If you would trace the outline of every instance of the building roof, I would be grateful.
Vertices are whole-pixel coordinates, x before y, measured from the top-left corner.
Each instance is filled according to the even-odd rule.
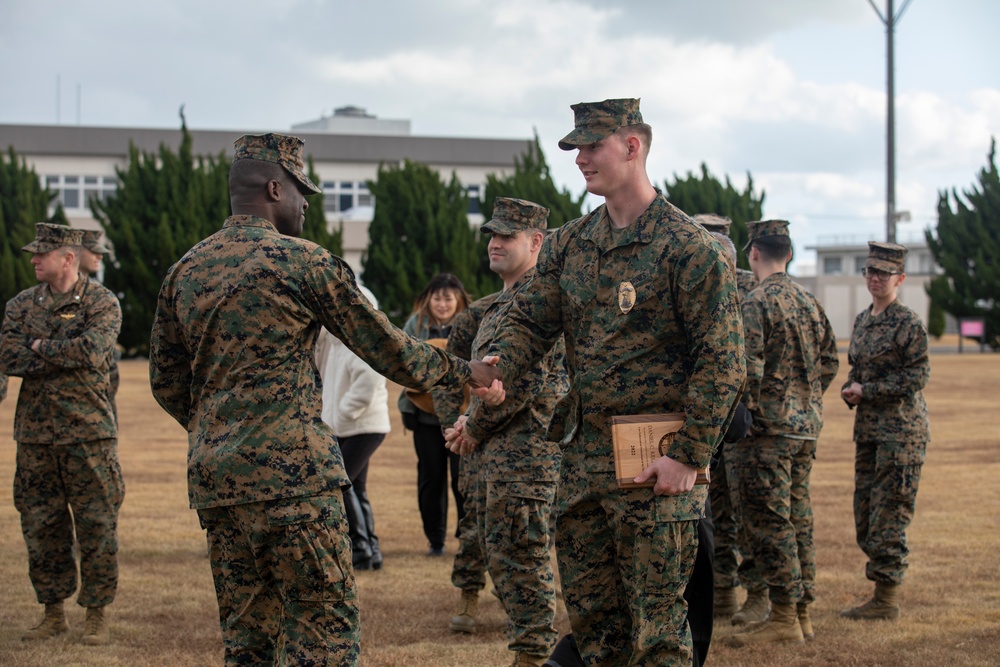
[[[400,161],[406,159],[428,164],[499,166],[514,165],[514,158],[527,151],[531,142],[527,139],[491,139],[402,136],[340,135],[324,133],[308,133],[298,131],[297,135],[305,141],[305,153],[317,161],[372,163]],[[175,151],[180,147],[181,129],[130,128],[89,126],[0,124],[0,148],[13,147],[18,154],[40,156],[122,157],[127,155],[130,140],[143,152],[155,152],[162,143]],[[273,130],[191,130],[194,155],[232,155],[234,141],[243,134],[268,132]]]

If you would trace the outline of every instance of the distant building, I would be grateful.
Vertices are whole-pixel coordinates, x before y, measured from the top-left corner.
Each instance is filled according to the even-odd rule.
[[[503,176],[514,171],[515,159],[528,150],[531,140],[430,137],[411,136],[409,120],[382,120],[360,108],[349,106],[336,109],[331,116],[294,125],[290,131],[304,139],[307,155],[312,157],[324,194],[325,213],[332,231],[343,225],[344,259],[358,272],[362,255],[368,247],[368,229],[374,210],[374,200],[365,183],[376,178],[379,164],[400,164],[407,159],[428,165],[448,181],[453,171],[470,196],[469,223],[478,225],[484,220],[478,206],[489,174]],[[114,169],[125,169],[130,140],[143,152],[155,152],[162,143],[176,152],[180,145],[181,130],[142,128],[24,125],[0,125],[0,148],[12,147],[39,175],[44,185],[57,193],[72,226],[91,229],[99,228],[87,204],[93,198],[105,198],[115,194],[118,184]],[[228,131],[191,130],[194,154],[203,156],[232,155],[233,141],[243,134],[288,130],[245,129]]]
[[[884,240],[876,237],[840,236],[820,236],[816,246],[806,247],[817,252],[815,275],[794,278],[815,295],[822,304],[838,338],[846,340],[850,337],[855,317],[871,303],[871,296],[868,291],[861,270],[865,265],[868,255],[868,240]],[[926,325],[929,311],[929,300],[925,288],[931,279],[941,272],[934,259],[924,237],[921,235],[896,241],[908,248],[906,267],[906,279],[898,294],[899,300],[914,310]]]

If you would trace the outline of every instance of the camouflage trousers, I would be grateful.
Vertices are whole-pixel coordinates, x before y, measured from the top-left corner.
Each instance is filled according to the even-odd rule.
[[[738,572],[740,561],[740,552],[738,540],[739,516],[739,505],[732,501],[738,490],[730,487],[736,487],[736,476],[732,464],[732,455],[726,452],[737,445],[726,443],[719,446],[718,462],[712,469],[712,479],[708,494],[711,500],[712,516],[712,523],[715,527],[715,585],[720,588],[736,588],[740,583]]]
[[[748,574],[749,578],[759,577],[767,584],[771,601],[778,604],[811,603],[815,600],[815,551],[813,535],[813,517],[809,492],[809,481],[817,441],[792,439],[776,436],[754,436],[739,443],[732,449],[738,480],[742,527],[755,571]]]
[[[926,443],[860,442],[856,444],[855,473],[854,512],[857,542],[868,558],[866,566],[866,577],[874,582],[901,583],[908,565],[907,558],[909,552],[905,532],[914,515],[916,498],[926,447]]]
[[[198,510],[199,521],[207,533],[227,665],[357,665],[359,657],[360,626],[357,590],[352,567],[352,553],[340,490],[328,495],[277,500]]]
[[[669,667],[690,666],[692,659],[692,643],[683,594],[692,572],[697,550],[697,520],[675,520],[671,499],[653,495],[651,489],[617,490],[614,472],[586,472],[581,461],[564,453],[556,534],[557,557],[564,598],[577,643],[586,665]]]
[[[486,586],[486,565],[479,533],[479,516],[482,505],[478,502],[479,486],[479,467],[480,453],[478,449],[462,458],[459,475],[459,489],[464,499],[464,515],[459,519],[458,532],[459,547],[454,559],[451,578],[453,585],[459,589],[480,591]]]
[[[511,651],[548,656],[558,640],[558,634],[553,624],[556,606],[555,588],[550,551],[550,517],[557,487],[556,482],[509,482],[481,480],[478,504],[486,509],[479,514],[482,550],[486,554],[487,566],[507,615],[508,646]]]
[[[115,598],[118,579],[118,561],[117,516],[125,495],[125,487],[117,455],[117,439],[108,439],[78,444],[62,445],[18,443],[13,502],[21,517],[22,530],[28,552],[29,574],[39,604],[59,602],[71,596],[77,588],[77,565],[73,555],[74,533],[79,547],[80,591],[76,601],[83,607],[98,607],[110,604]]]

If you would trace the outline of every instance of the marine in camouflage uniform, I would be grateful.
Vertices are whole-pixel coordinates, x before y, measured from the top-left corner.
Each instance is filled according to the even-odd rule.
[[[557,403],[570,388],[565,367],[565,347],[561,338],[534,367],[507,386],[507,397],[502,406],[463,424],[466,436],[479,443],[478,532],[487,565],[508,618],[508,647],[516,654],[515,665],[541,664],[555,645],[558,636],[553,624],[555,611],[555,590],[550,551],[550,519],[557,488],[560,453],[558,443],[545,438]],[[532,280],[549,213],[546,208],[524,200],[498,197],[494,202],[493,218],[479,229],[490,235],[491,268],[505,279],[503,292],[490,296],[473,344],[473,358],[484,357],[518,291]]]
[[[460,385],[483,371],[402,333],[367,301],[345,262],[314,243],[299,239],[306,206],[305,195],[320,192],[303,172],[301,139],[268,134],[237,139],[229,183],[233,212],[221,230],[194,246],[168,272],[160,292],[151,339],[150,374],[154,397],[189,433],[188,476],[190,501],[208,535],[227,664],[357,664],[360,633],[356,587],[341,488],[349,483],[332,430],[321,418],[321,387],[314,361],[314,345],[322,325],[379,373],[400,384],[425,391],[437,384]]]
[[[875,596],[867,604],[842,612],[848,618],[896,618],[900,614],[896,595],[907,568],[908,549],[905,532],[913,517],[921,470],[930,436],[927,409],[922,393],[930,374],[927,333],[918,315],[895,298],[897,289],[904,279],[906,248],[894,244],[870,242],[869,258],[865,267],[866,281],[873,296],[873,304],[858,315],[855,321],[848,354],[851,369],[842,392],[849,408],[856,409],[853,438],[856,444],[854,510],[857,542],[867,557],[866,577],[876,584]],[[860,395],[855,403],[849,399],[852,386],[856,386]]]
[[[478,594],[486,586],[486,564],[479,534],[479,467],[480,455],[478,449],[462,457],[459,468],[459,489],[463,499],[463,513],[458,526],[459,547],[454,558],[451,579],[453,585],[462,591],[461,607],[450,623],[451,630],[462,632],[475,631]],[[447,341],[446,350],[460,359],[472,360],[473,342],[483,315],[498,293],[475,301],[455,315]],[[436,389],[432,394],[434,410],[439,419],[443,431],[452,428],[462,413],[465,397],[464,392],[450,392]]]
[[[732,638],[736,644],[777,641],[802,641],[805,634],[812,634],[807,608],[815,599],[815,559],[809,478],[822,423],[822,395],[837,373],[839,363],[834,332],[818,300],[784,273],[792,252],[786,220],[770,220],[748,223],[750,262],[761,283],[742,304],[747,360],[747,388],[743,400],[753,417],[753,436],[731,448],[736,466],[743,526],[749,538],[752,558],[768,586],[772,610],[768,621]]]
[[[714,564],[715,574],[714,615],[725,618],[730,617],[739,610],[735,590],[742,583],[747,590],[756,595],[766,596],[766,585],[757,569],[753,567],[746,536],[740,530],[737,478],[732,456],[726,453],[732,446],[723,441],[719,445],[711,467],[710,492],[710,506],[714,529]],[[729,236],[732,222],[728,217],[712,214],[698,214],[692,218],[711,233],[727,237],[720,240],[733,255],[734,266],[736,261],[736,248]],[[758,283],[752,272],[736,267],[736,274],[739,299],[741,303]],[[741,576],[739,569],[741,560],[749,561]]]
[[[115,599],[118,577],[117,518],[125,490],[117,454],[117,429],[112,409],[107,365],[123,319],[117,297],[98,283],[77,271],[81,232],[59,224],[37,223],[35,240],[23,248],[32,254],[40,284],[21,292],[7,303],[0,341],[0,370],[22,379],[13,428],[18,452],[13,494],[28,552],[29,574],[39,603],[46,605],[46,616],[41,625],[24,635],[24,639],[42,639],[67,630],[62,601],[74,593],[77,586],[77,564],[73,553],[74,531],[79,548],[80,591],[76,601],[88,611],[83,643],[105,644],[109,637],[102,609]]]
[[[81,260],[81,272],[94,277],[98,274],[103,258],[109,251],[102,239],[102,230],[83,230],[82,247],[84,251]],[[120,375],[118,361],[120,356],[117,347],[114,346],[109,366],[109,379],[110,395],[117,423],[117,413],[116,396],[120,383]]]
[[[551,233],[541,250],[534,278],[515,295],[489,351],[499,354],[504,378],[515,379],[527,373],[564,334],[571,390],[556,412],[567,417],[554,419],[547,439],[563,443],[556,538],[562,589],[577,643],[587,665],[688,665],[692,654],[683,593],[695,560],[697,521],[704,515],[708,489],[694,484],[697,469],[706,467],[729,420],[744,378],[743,345],[734,273],[710,234],[669,203],[650,183],[644,169],[650,134],[635,98],[574,105],[576,129],[559,143],[564,150],[579,149],[576,160],[593,194],[605,196],[605,205]],[[667,452],[639,477],[656,481],[656,488],[617,489],[611,442],[611,416],[685,411],[687,421]],[[477,423],[489,410],[474,410],[468,422]]]

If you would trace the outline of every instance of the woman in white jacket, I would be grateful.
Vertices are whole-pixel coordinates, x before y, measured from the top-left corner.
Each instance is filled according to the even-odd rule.
[[[380,569],[383,561],[374,529],[374,519],[366,488],[369,460],[391,429],[388,407],[388,395],[385,378],[374,371],[339,340],[324,328],[321,332],[315,348],[316,363],[323,385],[322,419],[331,426],[339,441],[347,474],[353,486],[343,493],[352,544],[354,569],[359,570]],[[361,290],[377,309],[379,303],[367,287],[360,286]]]

